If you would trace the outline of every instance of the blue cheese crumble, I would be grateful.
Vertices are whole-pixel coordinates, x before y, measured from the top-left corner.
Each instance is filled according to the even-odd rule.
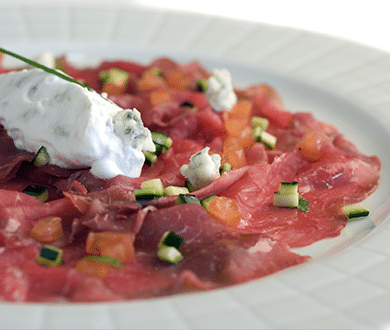
[[[143,152],[155,150],[150,131],[143,125],[140,114],[136,109],[129,109],[125,110],[94,92],[39,69],[33,68],[0,75],[0,122],[5,128],[8,134],[14,141],[16,147],[33,153],[37,152],[41,146],[45,146],[50,156],[50,163],[66,168],[76,169],[90,167],[91,173],[100,178],[108,179],[118,175],[125,175],[131,177],[139,177],[145,160]]]
[[[221,159],[220,155],[216,154],[210,155],[208,153],[210,149],[208,146],[199,152],[191,156],[189,165],[183,165],[180,169],[181,174],[190,181],[190,182],[195,189],[199,189],[205,187],[216,179],[220,177],[219,169],[221,165]]]
[[[237,97],[234,91],[232,80],[230,73],[227,69],[222,69],[220,70],[214,70],[212,76],[208,80],[207,88],[205,92],[205,95],[208,102],[216,111],[228,111],[235,105],[237,101]]]

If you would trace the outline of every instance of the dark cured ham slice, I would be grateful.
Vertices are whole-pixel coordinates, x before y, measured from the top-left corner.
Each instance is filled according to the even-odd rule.
[[[116,295],[103,285],[101,280],[83,275],[73,268],[68,266],[56,267],[49,268],[40,266],[35,260],[36,256],[39,251],[39,246],[36,244],[25,246],[8,248],[0,254],[0,263],[2,266],[0,269],[0,296],[7,301],[26,302],[54,302],[54,303],[71,301],[94,301],[115,301],[122,300],[120,296]]]
[[[13,178],[20,166],[23,161],[32,161],[34,157],[33,154],[25,151],[21,151],[16,148],[12,139],[8,135],[4,127],[0,125],[0,178],[0,182],[6,182]]]
[[[70,219],[81,214],[70,200],[66,198],[59,199],[48,203],[41,203],[36,198],[23,193],[14,191],[0,190],[0,228],[5,228],[10,227],[15,228],[15,231],[18,230],[26,231],[32,228],[32,225],[37,221],[42,218],[50,216],[61,216],[63,220]]]
[[[149,251],[155,251],[161,238],[166,231],[172,231],[184,238],[184,242],[182,247],[183,251],[196,247],[200,248],[203,244],[226,237],[230,237],[235,235],[234,231],[225,225],[213,219],[204,208],[197,204],[183,204],[148,213],[136,238],[135,245],[137,249]]]
[[[195,274],[203,281],[217,284],[222,286],[240,283],[253,279],[268,275],[294,265],[300,264],[309,258],[291,252],[288,247],[265,236],[259,235],[245,235],[238,238],[223,239],[217,240],[211,244],[206,244],[192,253],[180,264],[179,268],[190,270]]]

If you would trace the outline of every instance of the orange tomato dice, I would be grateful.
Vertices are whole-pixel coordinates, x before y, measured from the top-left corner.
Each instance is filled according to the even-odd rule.
[[[235,137],[239,136],[244,129],[247,125],[246,121],[244,121],[240,119],[233,118],[229,118],[225,120],[225,126],[226,134],[231,137]]]
[[[40,242],[51,242],[56,240],[63,236],[62,219],[59,217],[50,217],[44,218],[39,220],[33,227],[29,232],[29,236],[35,239]]]
[[[165,79],[159,74],[159,70],[156,68],[151,68],[146,70],[145,70],[141,77],[138,81],[138,87],[141,91],[152,90],[152,89],[165,86]]]
[[[241,213],[238,205],[235,200],[222,196],[221,197],[217,197],[213,199],[210,203],[208,207],[208,211],[214,218],[223,223],[227,225],[232,227],[236,227],[239,223],[241,219]]]
[[[246,166],[247,164],[244,151],[240,142],[239,138],[231,137],[229,137],[225,139],[223,147],[223,155],[224,161],[229,163],[231,164],[233,169],[237,169]]]
[[[112,266],[108,263],[92,260],[91,260],[84,259],[80,260],[76,263],[75,268],[81,273],[86,275],[98,277],[103,278],[107,276]]]
[[[172,94],[170,90],[164,90],[166,89],[162,90],[155,90],[151,92],[150,97],[150,102],[151,106],[154,106],[160,103],[171,101],[173,98]]]
[[[135,236],[133,233],[115,232],[107,231],[98,233],[90,232],[88,235],[86,245],[86,252],[93,255],[96,255],[112,257],[120,259],[123,262],[130,260],[134,260],[135,258],[134,242]]]
[[[253,129],[249,126],[246,126],[240,133],[238,137],[241,145],[244,150],[247,150],[251,148],[255,143],[252,137],[252,133]]]
[[[183,71],[179,69],[173,69],[166,78],[167,84],[169,87],[178,90],[185,90],[189,88],[192,82],[192,80],[190,76]]]
[[[317,131],[310,130],[303,136],[302,140],[298,142],[297,146],[302,156],[310,160],[315,161],[319,160],[323,153],[323,149],[329,142],[329,138],[325,135]]]
[[[102,92],[109,94],[107,95],[123,94],[125,91],[127,87],[126,85],[118,85],[114,83],[109,82],[102,85]]]
[[[232,108],[229,112],[227,112],[229,116],[229,118],[233,118],[246,120],[250,120],[250,119],[252,112],[252,101],[248,100],[239,100]]]

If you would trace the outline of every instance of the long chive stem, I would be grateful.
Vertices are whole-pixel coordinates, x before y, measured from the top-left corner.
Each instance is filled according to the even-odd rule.
[[[88,88],[87,86],[74,79],[69,76],[64,74],[59,71],[52,69],[41,64],[35,61],[29,59],[17,54],[2,48],[0,48],[0,52],[18,59],[30,65],[43,70],[46,72],[53,74],[65,80],[70,82],[75,83],[83,87]]]

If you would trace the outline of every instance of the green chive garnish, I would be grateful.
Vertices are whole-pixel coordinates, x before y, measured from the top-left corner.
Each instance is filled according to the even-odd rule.
[[[113,267],[117,268],[121,268],[125,267],[121,264],[121,260],[119,258],[104,256],[97,256],[91,255],[83,258],[83,259],[101,262],[104,262],[112,265]]]
[[[62,73],[61,72],[54,69],[52,69],[34,61],[17,54],[2,48],[0,48],[0,52],[18,59],[30,65],[43,70],[44,71],[55,75],[65,80],[79,85],[90,90],[90,88],[84,84],[83,84],[67,75]]]

